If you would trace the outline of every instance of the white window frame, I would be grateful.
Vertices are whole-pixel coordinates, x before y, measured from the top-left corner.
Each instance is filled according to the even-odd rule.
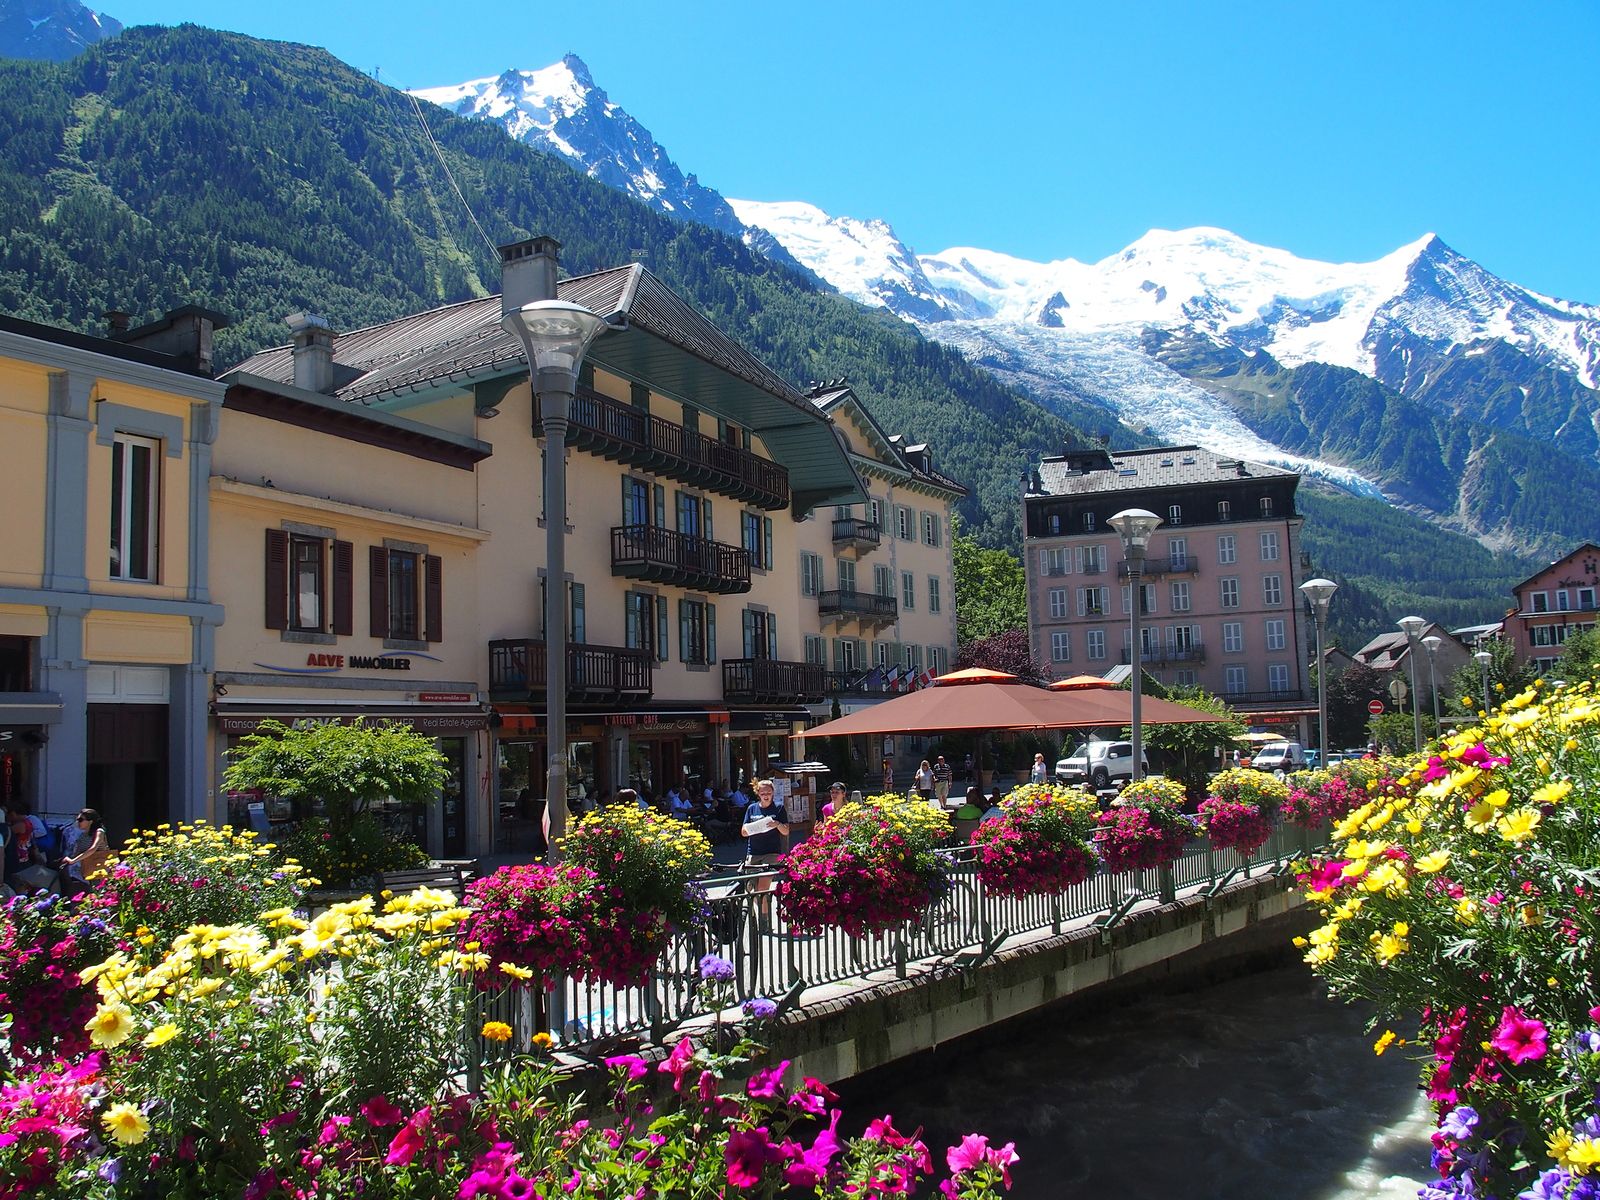
[[[1263,599],[1264,604],[1270,607],[1282,606],[1283,601],[1283,595],[1282,576],[1278,574],[1269,574],[1262,577]]]
[[[1287,692],[1291,689],[1289,665],[1282,663],[1269,663],[1267,667],[1267,689],[1272,692]]]
[[[1222,633],[1222,648],[1225,653],[1240,653],[1244,650],[1243,627],[1242,622],[1224,622],[1221,627]]]
[[[1067,588],[1049,588],[1047,596],[1047,602],[1050,618],[1054,620],[1066,619],[1069,615],[1069,606]]]
[[[1051,662],[1071,662],[1070,631],[1053,631],[1051,635]]]
[[[941,585],[940,576],[930,575],[928,579],[928,612],[936,614],[941,611]]]
[[[1277,530],[1264,530],[1259,533],[1259,550],[1260,560],[1264,562],[1273,561],[1278,561],[1280,557],[1280,546]]]
[[[1240,606],[1239,577],[1222,577],[1219,581],[1219,607],[1226,609],[1234,609]]]
[[[915,611],[915,573],[911,571],[901,571],[901,606],[904,611]]]
[[[1191,611],[1191,598],[1189,581],[1175,581],[1170,582],[1170,599],[1171,611],[1175,613]]]
[[[160,577],[160,540],[162,443],[159,439],[116,432],[112,438],[111,523],[108,551],[108,577],[120,581],[157,583]],[[136,479],[140,472],[132,469],[136,449],[146,451],[148,456],[145,474],[144,533],[140,549],[147,569],[137,574],[130,566],[139,556],[129,552],[136,537]]]
[[[1103,629],[1090,629],[1085,632],[1086,650],[1086,657],[1092,661],[1104,661],[1106,657],[1106,644],[1105,633]]]
[[[1236,535],[1217,535],[1217,561],[1220,566],[1236,563]]]
[[[1287,645],[1286,620],[1281,619],[1272,619],[1265,622],[1265,646],[1268,651],[1284,650]]]
[[[1243,694],[1247,689],[1247,676],[1246,667],[1240,663],[1224,667],[1224,695],[1236,695]]]

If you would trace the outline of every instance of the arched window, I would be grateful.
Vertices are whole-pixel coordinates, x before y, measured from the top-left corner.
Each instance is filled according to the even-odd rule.
[[[1182,509],[1180,505],[1170,505],[1168,512],[1168,525],[1182,525]]]
[[[1260,515],[1265,518],[1273,516],[1273,499],[1269,496],[1260,497],[1259,503]]]
[[[1220,500],[1217,505],[1217,518],[1219,522],[1227,522],[1231,520],[1231,503],[1226,500]]]

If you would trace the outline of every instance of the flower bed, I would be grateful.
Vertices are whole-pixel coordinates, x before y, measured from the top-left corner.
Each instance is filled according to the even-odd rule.
[[[887,931],[919,916],[932,900],[944,879],[934,851],[951,834],[949,816],[925,803],[909,802],[897,795],[877,795],[859,803],[845,803],[803,843],[786,854],[781,869],[780,895],[789,922],[799,930],[815,932],[836,925],[854,936]]]
[[[1181,812],[1186,795],[1182,783],[1160,776],[1150,776],[1127,785],[1111,808],[1100,815],[1093,841],[1105,869],[1114,873],[1169,865],[1176,861],[1195,832],[1195,827]]]
[[[1280,813],[1286,821],[1304,828],[1315,829],[1325,824],[1340,820],[1367,799],[1365,784],[1335,771],[1318,770],[1297,773],[1288,779],[1289,791],[1280,808]]]
[[[1199,806],[1199,816],[1213,846],[1223,849],[1232,848],[1247,857],[1254,855],[1273,833],[1275,812],[1290,798],[1290,788],[1284,781],[1267,772],[1241,768],[1223,771],[1213,778],[1210,784],[1211,795]]]
[[[15,896],[0,906],[0,1012],[11,1015],[9,1056],[18,1061],[48,1062],[58,1055],[72,1056],[89,1049],[85,1023],[95,1009],[94,992],[80,981],[80,970],[103,959],[113,946],[112,928],[99,916],[55,895]]]
[[[1592,953],[1600,926],[1593,872],[1600,870],[1600,701],[1586,684],[1545,697],[1536,688],[1507,702],[1484,726],[1452,736],[1435,756],[1394,780],[1374,779],[1368,798],[1334,828],[1335,849],[1312,863],[1301,879],[1325,923],[1302,942],[1308,960],[1339,994],[1373,1003],[1384,1030],[1374,1049],[1416,1044],[1423,1083],[1438,1116],[1434,1160],[1440,1177],[1423,1196],[1575,1197],[1593,1195],[1600,1180],[1600,988]]]
[[[978,848],[979,877],[987,891],[997,896],[1016,897],[1032,894],[1058,894],[1090,877],[1098,865],[1088,841],[1097,824],[1098,806],[1094,799],[1081,791],[1053,787],[1047,784],[1030,784],[1010,792],[1001,803],[1001,816],[984,821],[973,835],[972,844]]]

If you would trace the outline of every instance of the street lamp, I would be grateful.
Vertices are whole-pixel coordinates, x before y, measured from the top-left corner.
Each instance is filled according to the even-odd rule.
[[[1414,615],[1402,618],[1397,624],[1405,634],[1408,644],[1410,668],[1415,750],[1420,753],[1422,746],[1420,714],[1416,699],[1418,688],[1416,654],[1418,638],[1427,623],[1423,618]]]
[[[1142,509],[1126,509],[1108,519],[1108,525],[1120,535],[1130,583],[1131,659],[1133,665],[1131,721],[1132,780],[1143,778],[1141,710],[1142,696],[1142,657],[1140,639],[1140,613],[1142,598],[1142,571],[1151,534],[1162,521],[1156,514]]]
[[[1492,653],[1485,648],[1476,652],[1473,657],[1480,667],[1483,698],[1483,709],[1486,717],[1490,706],[1489,672],[1493,657]]]
[[[1300,590],[1312,608],[1315,626],[1317,659],[1319,732],[1319,766],[1326,769],[1327,761],[1327,740],[1326,664],[1323,644],[1325,625],[1331,599],[1339,585],[1328,579],[1319,577],[1305,582],[1300,586]]]
[[[546,682],[547,769],[546,802],[549,819],[549,855],[554,859],[559,839],[565,835],[567,790],[566,697],[567,590],[565,584],[566,490],[565,445],[579,369],[591,342],[607,327],[603,317],[577,304],[544,298],[503,313],[500,325],[522,341],[529,367],[531,385],[539,403],[544,442],[543,492],[546,535],[546,579],[544,591],[544,627]]]
[[[1428,656],[1429,667],[1430,689],[1432,694],[1433,712],[1435,724],[1435,737],[1439,737],[1440,715],[1440,704],[1436,678],[1436,654],[1442,643],[1442,639],[1436,635],[1430,635],[1421,639]]]

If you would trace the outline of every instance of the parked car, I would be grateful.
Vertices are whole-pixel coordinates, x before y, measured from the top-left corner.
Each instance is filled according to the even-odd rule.
[[[1254,757],[1252,764],[1258,770],[1287,772],[1305,769],[1306,763],[1306,752],[1298,742],[1288,741],[1269,742],[1260,747]]]
[[[1072,755],[1058,761],[1055,770],[1057,781],[1068,784],[1078,784],[1087,780],[1097,788],[1107,787],[1114,780],[1130,780],[1133,774],[1132,745],[1126,741],[1092,742],[1080,748]],[[1145,771],[1148,771],[1148,757],[1141,754]]]

